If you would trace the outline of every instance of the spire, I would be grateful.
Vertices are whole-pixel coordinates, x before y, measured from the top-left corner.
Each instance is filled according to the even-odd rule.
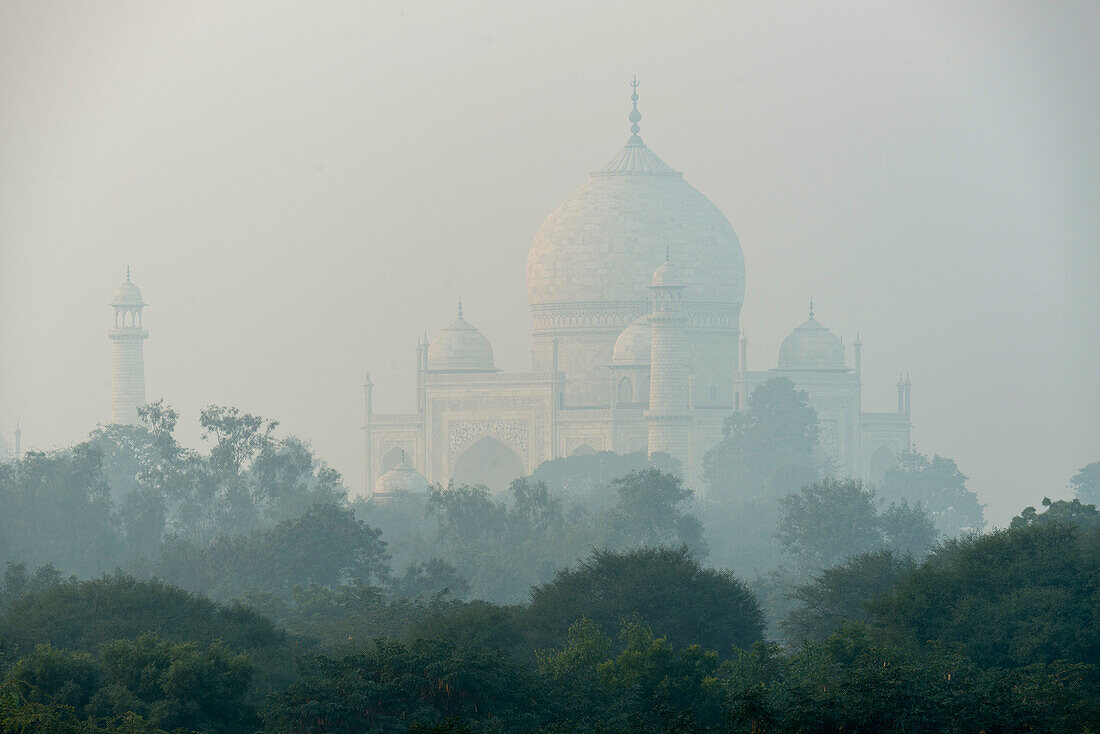
[[[633,109],[629,115],[629,119],[632,123],[630,128],[631,136],[628,140],[628,144],[643,144],[638,134],[640,129],[638,123],[642,119],[637,105],[639,97],[637,93],[637,87],[640,85],[635,75],[630,83],[632,90],[630,98],[633,105]]]
[[[126,271],[126,282],[131,282],[131,268],[128,264]]]
[[[463,311],[462,302],[461,298],[459,298],[458,303],[458,317],[460,320],[463,316]]]
[[[670,262],[670,250],[669,245],[666,244],[666,262]]]
[[[814,311],[813,300],[811,296],[809,303],[809,319],[812,320],[814,319]]]

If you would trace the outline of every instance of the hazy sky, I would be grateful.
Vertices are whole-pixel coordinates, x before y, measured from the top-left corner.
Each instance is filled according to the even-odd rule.
[[[552,207],[617,152],[628,135],[629,77],[639,75],[642,138],[726,213],[742,241],[748,273],[744,320],[751,369],[772,368],[783,336],[803,320],[812,293],[818,319],[851,343],[858,329],[864,342],[864,410],[894,410],[899,370],[912,372],[914,439],[919,450],[954,457],[998,524],[1046,494],[1059,496],[1078,467],[1100,459],[1100,125],[1100,6],[1094,2],[667,2],[298,3],[7,2],[0,4],[0,429],[9,441],[18,418],[29,446],[45,448],[73,443],[110,415],[110,297],[130,264],[146,301],[148,399],[163,397],[182,412],[182,438],[198,443],[197,411],[208,403],[229,404],[278,419],[360,487],[363,375],[373,370],[376,411],[413,410],[415,337],[448,325],[461,295],[467,318],[491,339],[500,368],[529,369],[531,342],[524,267],[531,238]]]

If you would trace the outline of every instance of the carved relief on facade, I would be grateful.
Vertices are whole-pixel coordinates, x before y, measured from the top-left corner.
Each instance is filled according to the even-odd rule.
[[[449,460],[451,464],[470,446],[484,436],[493,436],[517,453],[525,466],[529,464],[529,436],[528,421],[521,419],[491,419],[489,420],[456,420],[448,421],[447,440]]]
[[[608,450],[607,441],[607,434],[604,432],[588,432],[584,433],[571,434],[564,437],[563,456],[570,456],[580,447],[586,444],[597,452],[600,451]]]

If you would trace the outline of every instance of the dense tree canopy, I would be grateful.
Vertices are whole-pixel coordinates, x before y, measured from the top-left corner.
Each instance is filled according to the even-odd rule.
[[[1070,489],[1074,492],[1077,499],[1086,504],[1100,504],[1100,462],[1093,462],[1080,469],[1070,480]]]
[[[209,545],[202,545],[183,538],[170,538],[149,570],[155,575],[170,582],[223,599],[231,599],[243,590],[262,591],[289,598],[295,587],[316,584],[330,586],[358,579],[381,586],[389,582],[389,557],[379,531],[356,519],[352,510],[330,504],[315,504],[299,517],[243,536],[222,536]]]
[[[200,418],[208,449],[185,449],[173,436],[179,416],[160,401],[143,408],[143,427],[102,426],[84,443],[0,466],[0,732],[122,733],[412,731],[673,732],[1100,731],[1098,591],[1100,587],[1100,512],[1086,498],[1095,465],[1084,467],[1070,483],[1079,497],[1026,508],[1003,530],[981,536],[981,509],[952,461],[906,454],[877,491],[850,480],[819,479],[813,460],[816,417],[788,381],[760,386],[746,413],[731,419],[726,440],[709,456],[717,491],[700,502],[663,460],[602,454],[560,461],[494,496],[481,487],[453,486],[382,501],[347,502],[339,476],[313,456],[308,443],[278,435],[276,422],[229,408],[209,407]],[[730,568],[764,570],[745,584]],[[787,638],[788,646],[765,642],[765,610],[773,639]],[[942,528],[965,531],[935,546]]]
[[[911,503],[922,503],[931,514],[939,531],[945,536],[952,537],[965,532],[979,531],[984,528],[983,507],[976,495],[965,486],[967,478],[958,468],[953,460],[938,456],[929,457],[916,452],[907,452],[898,456],[894,465],[887,470],[881,484],[877,489],[880,496],[889,501],[905,500]]]
[[[61,583],[36,594],[25,595],[13,602],[0,616],[0,636],[21,651],[30,651],[39,643],[69,650],[92,652],[102,644],[120,638],[133,639],[147,632],[166,640],[207,645],[220,641],[234,651],[251,650],[285,644],[286,636],[253,610],[237,605],[225,606],[183,590],[154,581],[141,581],[125,576],[111,576],[90,581]]]
[[[913,571],[917,564],[912,557],[899,555],[891,550],[885,549],[860,554],[851,558],[842,565],[829,568],[813,576],[811,581],[796,588],[792,596],[799,605],[784,618],[781,628],[789,641],[796,643],[804,641],[821,642],[846,623],[870,620],[869,602],[888,590],[900,579]]]
[[[1044,523],[948,541],[913,572],[899,580],[887,594],[871,604],[877,622],[894,640],[937,641],[958,646],[978,665],[1012,668],[1061,660],[1093,664],[1100,659],[1100,619],[1095,612],[1100,583],[1100,531],[1063,523]]]
[[[678,646],[698,643],[728,656],[734,647],[746,647],[763,638],[763,617],[756,601],[743,582],[729,573],[702,567],[686,547],[678,548],[644,548],[626,552],[597,551],[588,559],[575,567],[560,571],[554,579],[533,589],[530,603],[523,612],[523,621],[537,647],[556,644],[565,638],[570,626],[581,617],[591,620],[606,634],[614,634],[623,618],[633,615]]]
[[[782,545],[804,569],[824,569],[841,563],[848,557],[885,547],[889,547],[904,554],[921,555],[932,545],[937,535],[933,522],[920,505],[911,506],[904,502],[881,509],[874,491],[866,487],[858,480],[827,479],[807,485],[798,492],[787,496],[780,503],[781,514],[777,534]]]
[[[726,420],[723,430],[723,440],[710,451],[704,459],[704,478],[713,497],[729,500],[775,500],[816,477],[817,472],[813,453],[818,434],[817,414],[808,403],[807,393],[796,390],[792,382],[784,377],[776,377],[760,385],[752,392],[745,410],[733,413]]]
[[[1055,523],[1069,524],[1083,528],[1100,528],[1100,513],[1094,504],[1083,504],[1078,498],[1071,501],[1052,501],[1048,498],[1044,498],[1041,504],[1046,509],[1039,513],[1034,506],[1030,506],[1025,508],[1020,515],[1012,519],[1010,527],[1016,528]]]

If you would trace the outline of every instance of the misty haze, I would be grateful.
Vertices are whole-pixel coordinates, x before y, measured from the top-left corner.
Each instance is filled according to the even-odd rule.
[[[1088,3],[442,3],[180,4],[156,2],[9,2],[0,14],[0,732],[1100,732],[1100,333],[1100,50],[1100,10]]]

